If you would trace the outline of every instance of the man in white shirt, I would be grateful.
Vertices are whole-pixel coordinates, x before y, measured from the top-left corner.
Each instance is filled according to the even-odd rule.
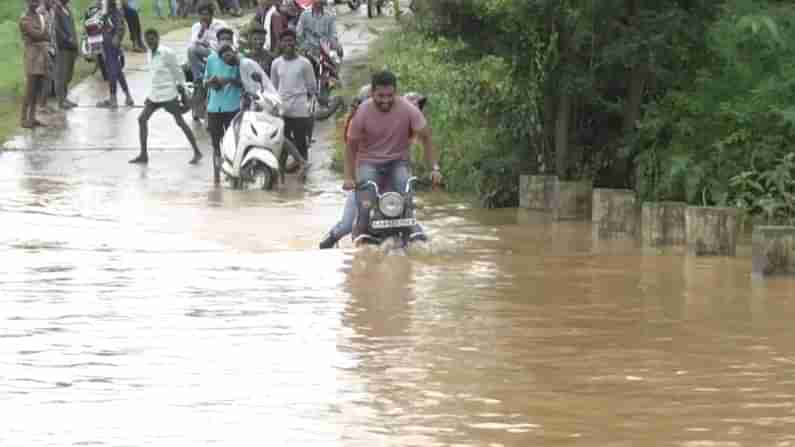
[[[161,108],[171,114],[191,145],[194,155],[189,164],[197,164],[202,157],[202,153],[199,151],[195,137],[191,129],[183,118],[178,96],[184,95],[184,74],[178,62],[174,51],[159,44],[159,33],[154,29],[148,29],[145,34],[146,44],[150,51],[151,88],[145,103],[144,108],[138,119],[139,124],[140,154],[129,163],[144,164],[148,163],[147,141],[148,137],[148,122],[154,112]]]
[[[229,27],[224,21],[214,18],[214,6],[210,3],[203,3],[198,7],[199,22],[195,23],[192,27],[188,48],[188,59],[195,80],[202,77],[206,60],[211,52],[217,50],[219,46],[217,36],[218,31]]]

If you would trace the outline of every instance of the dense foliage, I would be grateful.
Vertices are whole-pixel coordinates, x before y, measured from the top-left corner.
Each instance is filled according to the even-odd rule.
[[[477,185],[482,193],[502,191],[487,202],[492,205],[509,204],[518,171],[554,173],[566,178],[591,178],[596,186],[636,188],[645,200],[681,199],[692,203],[739,205],[785,219],[791,186],[781,183],[792,174],[780,162],[789,149],[795,115],[791,85],[795,77],[791,42],[795,42],[792,6],[770,0],[591,0],[425,0],[416,23],[425,40],[417,41],[405,33],[395,39],[411,45],[421,45],[428,51],[419,64],[408,60],[399,70],[419,85],[427,72],[435,81],[426,85],[454,104],[436,127],[465,123],[465,131],[487,137],[480,149],[462,149],[476,138],[454,132],[453,172],[454,186]],[[403,52],[419,59],[420,53],[407,49]]]

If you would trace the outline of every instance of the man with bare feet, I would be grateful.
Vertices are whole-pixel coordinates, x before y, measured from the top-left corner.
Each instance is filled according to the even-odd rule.
[[[199,151],[195,137],[191,129],[184,120],[179,102],[179,96],[184,93],[184,74],[177,60],[176,53],[171,49],[160,45],[159,33],[154,29],[148,29],[145,33],[145,40],[151,54],[150,70],[152,71],[152,85],[143,110],[138,119],[139,124],[140,154],[129,162],[137,164],[146,164],[148,160],[147,144],[148,134],[148,122],[154,112],[161,108],[171,114],[177,124],[185,135],[192,147],[194,154],[189,164],[198,164],[203,154]]]

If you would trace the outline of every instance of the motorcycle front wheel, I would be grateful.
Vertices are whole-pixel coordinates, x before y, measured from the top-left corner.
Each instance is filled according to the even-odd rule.
[[[248,182],[251,189],[272,190],[275,182],[275,176],[271,168],[263,163],[257,162],[252,162],[254,163],[247,171]]]

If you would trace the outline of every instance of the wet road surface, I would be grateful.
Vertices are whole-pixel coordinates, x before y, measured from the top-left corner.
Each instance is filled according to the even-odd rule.
[[[787,446],[795,444],[795,309],[792,279],[751,280],[748,257],[695,259],[676,251],[648,252],[627,241],[594,241],[589,223],[552,223],[542,216],[514,210],[484,211],[441,193],[422,196],[420,216],[434,239],[430,248],[407,256],[388,256],[368,251],[314,249],[319,237],[337,218],[343,201],[339,177],[328,170],[328,139],[322,135],[313,150],[315,164],[305,186],[293,180],[280,192],[235,191],[211,186],[209,164],[188,166],[189,151],[172,139],[170,122],[151,134],[158,142],[147,168],[125,163],[134,153],[134,112],[120,110],[116,130],[126,136],[110,147],[92,143],[77,128],[81,111],[69,115],[68,130],[14,140],[24,149],[0,153],[0,412],[0,446],[106,445],[111,446],[377,446]],[[84,131],[112,135],[112,119],[98,115]],[[145,85],[145,73],[137,73],[133,85]]]

